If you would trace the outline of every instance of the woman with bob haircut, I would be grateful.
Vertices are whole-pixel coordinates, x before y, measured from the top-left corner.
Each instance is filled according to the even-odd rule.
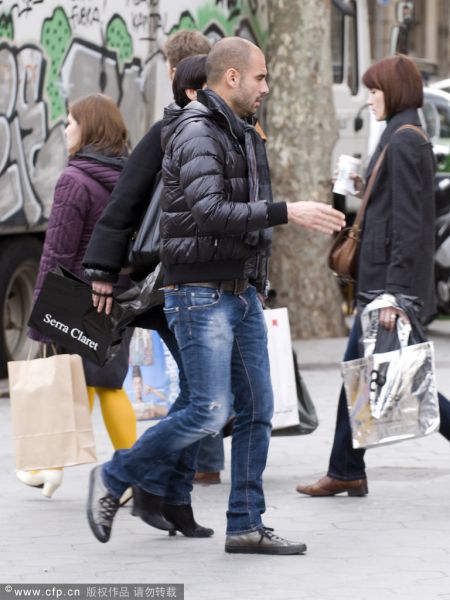
[[[362,79],[369,92],[368,104],[377,121],[386,121],[386,126],[368,166],[366,177],[367,182],[375,164],[386,146],[386,152],[375,180],[362,223],[356,289],[358,296],[357,312],[344,357],[344,362],[362,357],[359,341],[361,334],[361,292],[375,296],[388,293],[395,297],[410,296],[418,300],[421,305],[419,316],[424,323],[431,320],[436,313],[434,293],[434,244],[435,218],[434,179],[435,163],[431,145],[425,133],[417,130],[421,125],[418,112],[423,103],[423,86],[420,73],[414,63],[404,55],[379,60],[366,71]],[[364,459],[365,449],[353,449],[345,390],[342,386],[339,401],[335,434],[327,474],[312,485],[297,485],[296,492],[313,496],[331,496],[345,492],[350,496],[366,496],[368,488]],[[398,318],[407,319],[406,315],[397,308],[390,307],[379,310],[379,324],[387,330],[393,332]],[[441,420],[440,433],[450,440],[450,402],[439,393],[439,403]],[[407,124],[416,128],[403,128]]]
[[[207,54],[201,54],[184,58],[178,63],[172,84],[172,88],[175,104],[183,109],[190,101],[196,100],[197,94],[197,90],[202,89],[206,84],[206,68]]]
[[[172,88],[175,103],[178,107],[182,108],[186,107],[189,102],[196,100],[198,90],[206,87],[206,66],[207,54],[201,54],[182,59],[177,66],[173,81]],[[196,472],[193,483],[199,483],[203,485],[216,484],[221,484],[220,473],[224,468],[224,455],[223,436],[220,434],[216,436],[208,436],[199,442],[199,448],[197,456],[197,461]]]
[[[65,136],[69,158],[68,165],[61,174],[56,185],[35,291],[35,298],[39,295],[45,276],[59,264],[84,279],[83,257],[95,225],[108,202],[113,188],[117,181],[125,164],[128,152],[127,131],[121,113],[110,97],[99,94],[93,94],[79,99],[71,104],[65,128]],[[132,330],[126,330],[119,355],[102,368],[86,360],[83,361],[91,410],[96,394],[99,399],[105,425],[114,448],[122,449],[131,447],[136,440],[136,417],[129,399],[122,386],[128,367],[128,349]],[[49,498],[62,481],[63,469],[44,469],[37,471],[18,471],[17,476],[24,484],[43,488],[43,494]],[[28,336],[43,343],[50,343],[49,339],[30,328]],[[116,291],[124,290],[131,284],[128,277],[123,277],[118,282]]]

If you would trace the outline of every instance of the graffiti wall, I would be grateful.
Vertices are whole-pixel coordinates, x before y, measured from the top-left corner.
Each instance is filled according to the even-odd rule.
[[[225,35],[239,35],[256,42],[262,47],[266,45],[267,17],[265,2],[256,0],[0,0],[0,234],[33,230],[44,230],[49,212],[55,183],[66,162],[63,133],[68,104],[83,95],[100,91],[112,97],[120,107],[128,127],[132,146],[145,132],[151,123],[160,117],[171,96],[166,64],[162,50],[166,37],[179,29],[192,28],[201,30],[213,41]]]

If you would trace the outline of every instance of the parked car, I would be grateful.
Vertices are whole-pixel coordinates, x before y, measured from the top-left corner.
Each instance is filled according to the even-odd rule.
[[[434,89],[443,91],[447,93],[450,93],[450,78],[445,78],[447,79],[440,80],[436,82],[430,83],[430,87]]]
[[[436,186],[436,239],[435,272],[436,293],[439,313],[444,314],[450,314],[450,93],[444,91],[445,81],[450,91],[450,79],[438,83],[442,86],[440,90],[437,86],[424,88],[424,104],[422,108],[422,116],[424,124],[433,144],[433,148],[437,161]]]
[[[426,131],[430,137],[432,142],[437,161],[438,171],[438,179],[440,179],[439,173],[450,173],[450,93],[441,90],[433,87],[424,87],[424,104],[422,108],[422,114]]]

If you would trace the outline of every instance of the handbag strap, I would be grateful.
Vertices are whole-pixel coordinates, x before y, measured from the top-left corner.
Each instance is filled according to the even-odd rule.
[[[428,143],[430,142],[428,135],[419,127],[411,124],[406,124],[397,129],[395,133],[396,133],[401,130],[407,129],[411,129],[415,131]]]
[[[388,144],[386,144],[376,162],[366,187],[364,194],[363,199],[352,226],[352,230],[357,238],[359,237],[360,227],[376,178],[377,175],[382,163],[388,147]],[[398,128],[394,133],[394,135],[400,131],[406,129],[412,129],[422,136],[429,143],[429,138],[423,130],[417,126],[409,124],[405,124]]]

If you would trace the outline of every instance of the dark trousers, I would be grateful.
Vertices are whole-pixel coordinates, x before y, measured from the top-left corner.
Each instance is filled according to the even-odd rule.
[[[334,440],[328,470],[328,476],[337,479],[350,481],[366,477],[364,457],[365,449],[353,449],[350,422],[348,414],[346,393],[342,385],[339,399]],[[361,357],[358,343],[361,333],[361,325],[360,318],[356,316],[349,338],[343,361],[348,361]],[[450,401],[439,392],[438,396],[441,421],[439,431],[444,437],[450,441]]]
[[[183,449],[173,453],[163,461],[160,461],[156,468],[150,465],[145,482],[137,482],[148,492],[158,495],[164,496],[167,503],[177,505],[191,503],[190,493],[192,489],[192,483],[195,473],[197,457],[201,442],[198,441]],[[163,305],[159,305],[141,316],[133,322],[134,326],[155,330],[163,340],[177,364],[179,371],[179,380],[180,394],[170,409],[168,414],[172,415],[178,411],[186,408],[190,401],[188,384],[185,374],[177,341],[175,336],[169,328],[163,309]],[[149,477],[151,471],[153,478]]]

